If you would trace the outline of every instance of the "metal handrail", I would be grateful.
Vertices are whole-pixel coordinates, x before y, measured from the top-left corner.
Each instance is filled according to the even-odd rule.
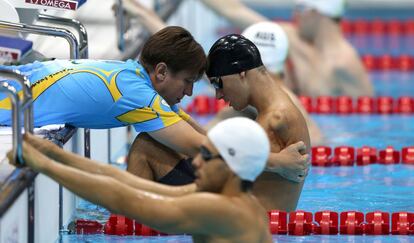
[[[116,13],[116,19],[117,27],[116,29],[117,33],[118,49],[124,53],[120,59],[124,60],[132,58],[136,58],[141,50],[145,40],[149,37],[148,31],[141,31],[134,39],[133,43],[127,43],[131,46],[126,46],[126,41],[124,35],[126,31],[128,31],[126,22],[127,20],[124,15],[124,10],[122,4],[122,0],[117,0],[117,5],[118,5]],[[165,21],[177,10],[179,6],[182,2],[182,0],[170,0],[162,5],[158,4],[156,11],[159,16]]]
[[[86,29],[83,24],[79,21],[75,19],[64,18],[50,15],[40,14],[38,16],[38,20],[48,22],[54,24],[72,27],[78,32],[79,38],[79,45],[80,58],[84,58],[87,59],[88,57],[88,38]]]
[[[31,105],[32,103],[32,98],[31,85],[29,80],[17,70],[13,70],[0,68],[0,77],[7,79],[8,79],[8,82],[12,81],[16,81],[22,86],[23,94],[23,99],[21,105],[21,109],[25,110],[24,111],[24,127],[26,132],[33,132],[33,109]]]
[[[30,25],[19,23],[13,23],[4,21],[0,21],[0,29],[5,29],[14,31],[22,33],[29,33],[41,35],[60,37],[64,38],[69,44],[70,48],[70,59],[79,59],[80,54],[79,49],[79,44],[74,34],[68,30],[63,28],[51,27],[46,26]]]
[[[125,29],[125,22],[124,13],[123,4],[122,0],[117,0],[116,19],[117,29],[118,33],[117,38],[118,48],[120,51],[124,51],[125,49],[125,43],[124,34],[126,30]]]
[[[0,21],[0,29],[12,30],[17,32],[30,33],[34,34],[50,36],[61,37],[68,41],[70,48],[70,59],[80,59],[80,52],[79,43],[75,35],[67,29],[54,27],[34,25],[30,25],[19,23],[15,23]],[[80,28],[84,34],[80,34],[80,36],[82,43],[86,44],[83,48],[83,54],[86,59],[88,57],[87,46],[87,38],[86,30],[80,23]],[[90,133],[89,129],[85,129],[85,156],[90,157]]]
[[[22,151],[22,138],[20,122],[20,109],[19,98],[16,89],[12,86],[11,86],[6,82],[0,82],[0,92],[5,93],[6,93],[9,98],[10,98],[12,106],[12,132],[13,130],[12,139],[12,144],[14,149],[13,152],[13,160],[19,164],[23,164]]]

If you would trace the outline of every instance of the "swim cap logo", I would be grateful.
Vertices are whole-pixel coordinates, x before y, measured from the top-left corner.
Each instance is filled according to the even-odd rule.
[[[236,153],[234,149],[233,148],[229,148],[228,150],[228,154],[231,156],[235,156]]]
[[[274,33],[264,32],[257,32],[255,37],[258,39],[269,41],[274,41],[275,39]]]
[[[255,36],[256,41],[255,42],[256,45],[265,46],[275,46],[276,40],[275,34],[272,32],[257,32]]]

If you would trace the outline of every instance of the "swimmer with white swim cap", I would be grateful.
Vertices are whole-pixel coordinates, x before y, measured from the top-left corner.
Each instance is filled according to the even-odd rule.
[[[254,24],[245,29],[241,34],[251,41],[256,45],[260,52],[261,58],[264,65],[269,72],[277,74],[283,73],[284,67],[285,62],[288,54],[289,47],[288,38],[284,30],[277,23],[271,22],[259,22],[261,23]]]
[[[26,135],[23,144],[23,156],[25,163],[33,169],[48,176],[78,195],[111,211],[124,215],[161,232],[177,234],[192,234],[194,242],[252,242],[267,243],[272,242],[272,237],[269,231],[267,213],[250,191],[255,180],[262,172],[266,165],[270,150],[270,145],[266,133],[260,125],[248,118],[233,118],[220,123],[209,131],[200,148],[199,152],[192,163],[196,169],[198,192],[190,191],[177,193],[176,187],[168,186],[145,180],[117,168],[90,160],[65,151],[52,143],[32,135]],[[7,157],[12,158],[11,151]]]

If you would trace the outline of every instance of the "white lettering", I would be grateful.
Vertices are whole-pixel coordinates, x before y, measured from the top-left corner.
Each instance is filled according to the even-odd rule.
[[[57,0],[26,0],[26,2],[33,4],[58,8],[65,9],[75,9],[77,4],[76,3],[76,2],[65,1]],[[72,6],[71,7],[71,2],[74,5]]]

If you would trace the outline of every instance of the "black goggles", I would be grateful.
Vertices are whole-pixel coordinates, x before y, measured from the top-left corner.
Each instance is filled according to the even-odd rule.
[[[210,77],[210,82],[216,90],[217,89],[223,89],[223,82],[221,78],[222,77],[212,77],[211,79]]]
[[[203,160],[207,162],[207,161],[219,158],[222,159],[223,159],[221,155],[219,154],[213,155],[206,147],[202,146],[200,146],[200,153]]]

